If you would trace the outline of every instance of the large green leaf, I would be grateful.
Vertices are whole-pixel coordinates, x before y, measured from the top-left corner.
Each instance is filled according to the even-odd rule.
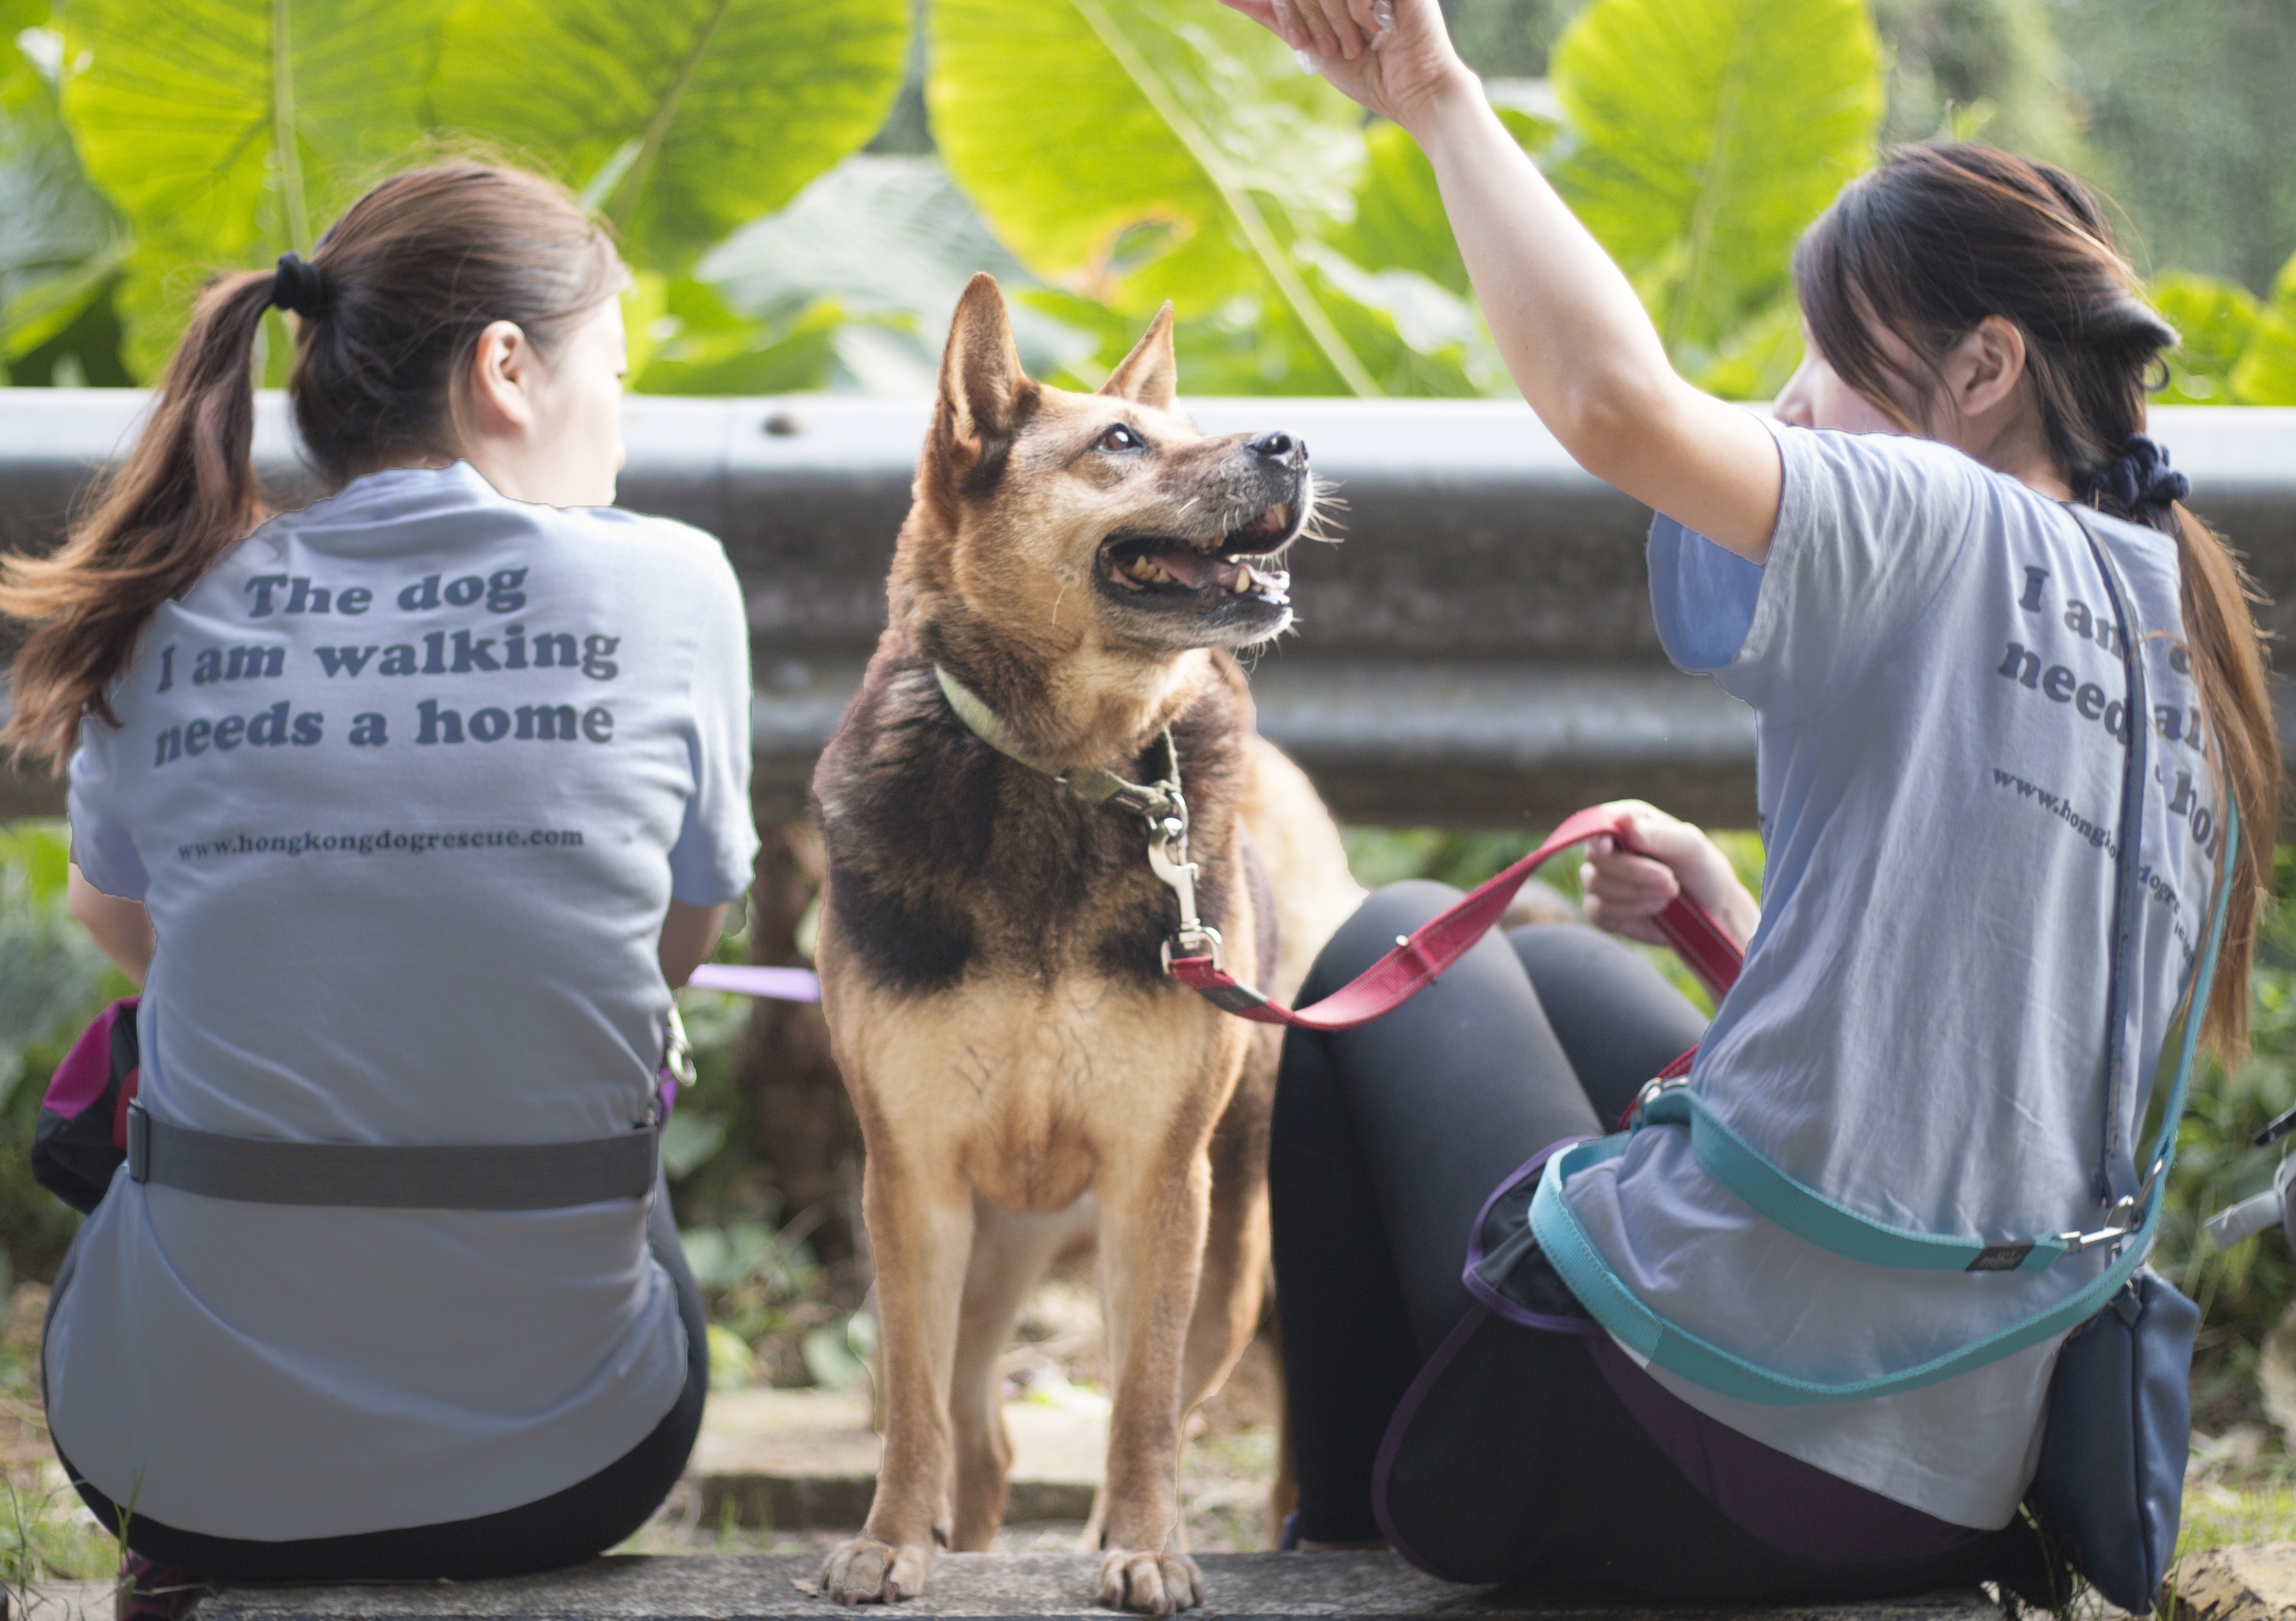
[[[936,138],[951,171],[1018,258],[1043,279],[1138,315],[1169,297],[1188,315],[1203,315],[1229,299],[1267,293],[1303,327],[1332,373],[1358,394],[1379,390],[1289,251],[1292,242],[1345,219],[1363,150],[1358,114],[1321,79],[1303,75],[1280,41],[1240,16],[1199,0],[937,0],[932,12],[932,66],[926,92]]]
[[[2231,374],[2250,343],[2260,316],[2258,299],[2236,282],[2172,270],[2154,278],[2146,290],[2151,301],[2180,333],[2181,342],[2169,356],[2169,382],[2155,397],[2163,404],[2227,404],[2232,400]]]
[[[941,344],[958,298],[973,273],[988,271],[1013,296],[1034,281],[996,238],[936,158],[862,152],[816,181],[785,210],[746,226],[704,258],[697,271],[734,310],[767,322],[825,299],[849,319],[834,335],[840,383],[878,393],[929,393],[934,385]],[[1016,302],[1012,310],[1017,346],[1032,375],[1056,379],[1095,353],[1095,340]]]
[[[420,138],[443,0],[73,0],[64,19],[70,74],[63,86],[63,109],[90,175],[127,217],[136,242],[122,299],[131,323],[131,361],[148,374],[161,361],[209,269],[260,265],[290,247],[308,251],[315,234],[368,178]]]
[[[845,315],[832,299],[816,299],[757,321],[728,308],[710,285],[690,277],[666,278],[656,273],[643,273],[627,309],[632,330],[630,359],[634,390],[649,393],[699,395],[765,395],[819,389],[828,381],[836,354],[835,341]]]
[[[1366,130],[1367,160],[1356,192],[1353,217],[1328,237],[1330,243],[1357,264],[1379,269],[1404,269],[1415,272],[1464,297],[1471,292],[1469,278],[1454,238],[1431,166],[1413,138],[1400,127],[1382,119]],[[1515,108],[1500,107],[1497,114],[1526,151],[1538,154],[1552,143],[1559,131],[1553,123]]]
[[[2292,258],[2277,275],[2269,302],[2262,309],[2246,348],[2231,374],[2231,392],[2239,404],[2259,405],[2296,405],[2296,258]]]
[[[1773,303],[1784,285],[1792,242],[1847,181],[1869,161],[1883,99],[1879,48],[1864,0],[1594,0],[1556,47],[1554,82],[1576,137],[1556,178],[1578,216],[1635,278],[1678,361],[1702,364],[1726,335]]]
[[[1784,295],[1767,310],[1752,317],[1717,345],[1713,359],[1693,377],[1699,387],[1720,397],[1735,400],[1774,400],[1801,363],[1806,347],[1800,307],[1790,292]]]
[[[62,119],[53,76],[62,61],[62,41],[51,32],[29,32],[45,21],[46,7],[18,2],[0,20],[0,363],[13,361],[63,329],[105,285],[126,243],[113,212],[88,183]],[[29,53],[16,43],[20,35],[30,46]]]
[[[642,267],[679,270],[739,225],[777,209],[876,132],[899,88],[907,51],[909,0],[459,0],[449,19],[435,100],[442,126],[484,133],[555,168],[599,202],[621,232],[627,254]]]

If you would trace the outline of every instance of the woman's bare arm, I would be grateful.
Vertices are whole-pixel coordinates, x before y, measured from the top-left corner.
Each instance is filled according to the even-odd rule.
[[[1578,463],[1615,487],[1753,561],[1766,558],[1781,495],[1780,462],[1767,430],[1747,411],[1707,396],[1678,377],[1628,280],[1570,211],[1494,114],[1475,78],[1451,47],[1435,0],[1393,0],[1393,20],[1373,48],[1373,0],[1223,0],[1303,49],[1316,51],[1324,77],[1365,106],[1405,127],[1428,155],[1481,307],[1513,379],[1536,413]]]
[[[110,896],[94,887],[75,862],[69,868],[67,903],[71,914],[86,929],[96,946],[140,991],[145,982],[157,939],[145,906],[140,902]]]
[[[672,899],[663,923],[659,941],[659,955],[665,979],[674,988],[685,985],[697,967],[708,960],[722,930],[729,908],[723,904],[705,908]]]

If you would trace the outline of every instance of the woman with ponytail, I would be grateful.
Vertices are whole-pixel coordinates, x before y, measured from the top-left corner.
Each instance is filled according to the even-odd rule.
[[[137,1096],[122,1109],[129,1158],[104,1187],[57,1281],[43,1355],[49,1423],[74,1484],[132,1552],[126,1610],[168,1612],[209,1581],[470,1578],[568,1564],[616,1543],[652,1513],[685,1463],[708,1383],[702,1320],[651,1158],[671,992],[704,957],[749,873],[747,630],[737,582],[710,536],[615,511],[625,273],[607,239],[562,191],[519,171],[463,165],[402,173],[359,199],[304,258],[219,279],[202,294],[136,444],[54,553],[0,564],[0,610],[27,622],[4,741],[27,759],[70,770],[73,909],[143,993],[132,1023]],[[271,308],[292,320],[291,404],[303,453],[331,495],[300,512],[268,513],[251,463],[256,346]]]
[[[2094,197],[2062,171],[1972,144],[1900,148],[1846,190],[1802,242],[1793,268],[1809,346],[1772,420],[1704,395],[1677,374],[1633,288],[1522,154],[1452,48],[1434,0],[1226,0],[1275,30],[1337,86],[1412,133],[1429,157],[1485,315],[1527,402],[1579,463],[1656,511],[1648,554],[1658,631],[1678,667],[1710,675],[1756,711],[1766,880],[1759,906],[1699,831],[1638,804],[1585,870],[1590,922],[1488,936],[1417,999],[1356,1030],[1289,1034],[1271,1137],[1271,1189],[1301,1546],[1388,1542],[1451,1578],[1594,1580],[1704,1601],[1903,1594],[1980,1579],[2060,1602],[2068,1523],[2022,1510],[2046,1450],[2158,1412],[2159,1470],[2098,1462],[2074,1490],[2138,1492],[2148,1555],[2172,1544],[2184,1445],[2180,1373],[2049,1419],[2065,1370],[2098,1366],[2068,1329],[2170,1294],[2125,1240],[2155,1173],[2134,1162],[2157,1062],[2187,1019],[2228,1063],[2245,1043],[2250,953],[2279,821],[2280,765],[2250,585],[2223,542],[2185,508],[2185,482],[2145,431],[2146,389],[2177,334],[2147,306]],[[1610,934],[1661,943],[1658,914],[1679,896],[1702,905],[1746,954],[1710,1025]],[[1346,984],[1456,896],[1414,883],[1376,893],[1325,949],[1301,1000]],[[2228,902],[2215,989],[2194,1007],[2218,901]],[[1686,1083],[1646,1095],[1644,1084],[1695,1044]],[[1583,1150],[1649,1096],[1640,1130]]]

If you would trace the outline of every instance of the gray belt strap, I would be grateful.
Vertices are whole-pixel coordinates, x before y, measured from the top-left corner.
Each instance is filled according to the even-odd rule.
[[[506,1211],[553,1209],[648,1197],[654,1184],[658,1132],[643,1127],[602,1138],[531,1144],[383,1145],[294,1142],[208,1132],[162,1120],[149,1114],[138,1101],[129,1106],[127,1164],[132,1179],[213,1198],[243,1202],[321,1207]]]

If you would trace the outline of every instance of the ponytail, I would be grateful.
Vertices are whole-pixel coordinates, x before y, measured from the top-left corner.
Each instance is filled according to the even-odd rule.
[[[2219,851],[2217,880],[2228,885],[2226,924],[2217,978],[2208,1007],[2190,1012],[2202,1019],[2202,1038],[2229,1068],[2244,1057],[2248,1047],[2254,937],[2263,904],[2271,892],[2283,770],[2262,639],[2251,609],[2262,594],[2221,536],[2178,502],[2172,508],[2180,564],[2182,615],[2202,710],[2208,720],[2210,752],[2222,800],[2237,806],[2241,836],[2237,854]]]
[[[2026,338],[2026,373],[2053,456],[2080,501],[2173,536],[2178,552],[2181,612],[2218,804],[2237,806],[2242,838],[2236,857],[2227,863],[2218,815],[2217,883],[2231,885],[2218,971],[2201,1028],[2207,1044],[2230,1068],[2247,1052],[2254,934],[2271,882],[2283,772],[2263,643],[2251,607],[2262,597],[2226,543],[2184,505],[2187,482],[2144,432],[2148,393],[2178,334],[2145,300],[2095,194],[2066,171],[1977,144],[1940,142],[1898,148],[1841,193],[1796,249],[1795,286],[1813,345],[1840,376],[1909,432],[1923,431],[1896,397],[1934,398],[1944,356],[1988,315],[2009,319]],[[1877,328],[1899,339],[1911,364],[1880,343]]]
[[[141,628],[162,602],[183,596],[266,517],[251,460],[254,413],[253,351],[267,306],[297,315],[295,357],[288,389],[304,455],[331,488],[383,467],[443,464],[461,453],[453,422],[459,385],[488,326],[511,322],[545,355],[627,279],[609,240],[566,191],[519,170],[478,164],[404,171],[369,190],[322,237],[309,262],[283,254],[275,272],[233,274],[206,290],[162,382],[150,421],[127,462],[102,482],[94,508],[51,556],[0,558],[0,612],[33,624],[13,669],[12,713],[0,731],[0,748],[62,771],[86,716],[117,726],[108,692],[131,661]]]
[[[0,733],[0,745],[60,773],[70,757],[83,713],[118,725],[107,689],[131,660],[140,628],[162,602],[184,594],[264,517],[251,455],[254,414],[253,352],[275,280],[269,273],[246,273],[226,277],[205,291],[164,378],[150,420],[128,459],[104,480],[94,507],[49,556],[0,558],[0,612],[34,623],[13,667],[11,715]]]

